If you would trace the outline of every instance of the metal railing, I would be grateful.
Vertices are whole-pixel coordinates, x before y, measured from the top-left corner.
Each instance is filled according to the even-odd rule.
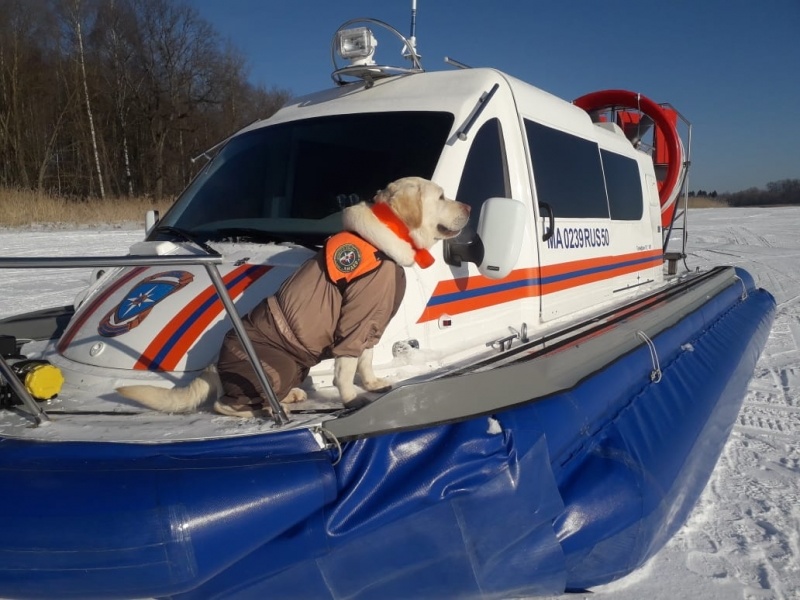
[[[676,202],[675,211],[672,222],[664,235],[662,250],[666,256],[669,251],[672,234],[680,231],[680,247],[679,258],[683,260],[685,268],[689,270],[686,260],[687,252],[688,214],[689,171],[692,160],[692,124],[683,114],[668,103],[663,103],[659,105],[673,110],[682,124],[686,132],[685,139],[686,144],[684,150],[684,169],[682,181],[678,182],[680,189]]]
[[[203,266],[208,274],[241,342],[261,385],[267,396],[276,426],[281,426],[289,421],[269,382],[250,340],[245,331],[243,322],[238,314],[217,268],[223,261],[222,256],[150,256],[129,255],[109,257],[38,257],[0,258],[0,269],[7,268],[29,269],[36,268],[77,268],[143,266]],[[36,420],[37,425],[50,420],[46,413],[15,375],[6,361],[0,357],[0,373],[7,380],[15,393]]]

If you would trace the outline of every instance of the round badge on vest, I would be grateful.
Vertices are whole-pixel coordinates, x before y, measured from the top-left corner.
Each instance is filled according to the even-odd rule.
[[[361,254],[359,250],[354,244],[347,243],[338,247],[334,253],[334,263],[339,271],[343,273],[351,273],[358,267],[361,262]]]

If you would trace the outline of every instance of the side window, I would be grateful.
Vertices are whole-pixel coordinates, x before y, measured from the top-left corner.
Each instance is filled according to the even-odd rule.
[[[643,196],[638,164],[633,159],[605,150],[601,150],[601,154],[609,201],[611,219],[618,220],[640,220],[643,215]]]
[[[470,225],[472,229],[476,229],[481,207],[484,201],[491,197],[510,197],[510,188],[507,165],[501,125],[498,119],[494,118],[485,123],[476,134],[468,154],[455,199],[471,206]]]
[[[609,218],[609,213],[599,149],[596,143],[525,119],[526,136],[528,140],[537,195],[539,203],[547,203],[551,208],[556,218],[576,217],[581,218]]]

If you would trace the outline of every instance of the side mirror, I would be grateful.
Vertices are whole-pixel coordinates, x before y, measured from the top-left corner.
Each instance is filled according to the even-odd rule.
[[[158,222],[159,218],[159,212],[156,210],[147,210],[145,216],[145,236],[149,235],[149,234]]]
[[[481,239],[471,227],[467,226],[456,236],[446,241],[443,247],[443,253],[445,262],[456,267],[460,267],[465,262],[470,262],[479,265],[483,262],[485,250]]]
[[[508,275],[516,264],[520,254],[526,219],[526,208],[522,202],[509,198],[492,197],[484,202],[481,211],[478,227],[478,235],[484,246],[484,254],[483,259],[478,265],[480,273],[486,277],[494,279],[500,279]]]

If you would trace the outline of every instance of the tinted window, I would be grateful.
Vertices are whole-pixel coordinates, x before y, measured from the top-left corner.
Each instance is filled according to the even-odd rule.
[[[220,231],[249,228],[267,232],[307,232],[323,236],[341,229],[339,196],[355,194],[361,199],[371,199],[377,191],[396,179],[406,176],[432,177],[453,122],[452,114],[429,112],[388,112],[332,116],[280,124],[254,130],[232,138],[185,192],[163,219],[162,223],[193,231],[199,237],[214,240]]]
[[[596,143],[526,120],[525,124],[531,157],[538,202],[549,204],[556,218],[574,217],[589,218],[608,218],[609,214],[599,150]]]
[[[487,199],[491,197],[510,197],[506,158],[502,135],[502,129],[498,119],[491,119],[482,126],[476,135],[469,152],[455,199],[471,206],[470,223],[473,229],[476,227],[482,204]]]
[[[601,154],[609,201],[611,219],[622,220],[640,220],[643,214],[643,196],[638,165],[635,160],[601,149]]]

